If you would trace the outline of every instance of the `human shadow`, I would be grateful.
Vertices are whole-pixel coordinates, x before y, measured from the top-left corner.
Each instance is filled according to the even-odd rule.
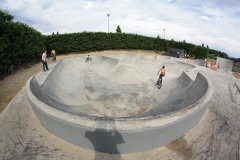
[[[116,160],[120,160],[121,158],[120,152],[119,151],[117,147],[118,144],[124,143],[123,137],[121,135],[116,128],[114,121],[108,121],[106,122],[96,122],[96,129],[93,131],[88,131],[85,133],[85,137],[89,139],[93,145],[95,151],[95,160],[101,160],[107,158],[104,156],[108,156],[109,158],[107,159]]]

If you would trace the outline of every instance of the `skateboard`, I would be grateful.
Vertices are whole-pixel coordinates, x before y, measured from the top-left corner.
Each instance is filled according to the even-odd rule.
[[[159,89],[160,89],[162,85],[162,81],[160,80],[158,80],[156,84],[158,88]]]
[[[90,57],[88,58],[86,58],[85,61],[86,62],[94,60]]]

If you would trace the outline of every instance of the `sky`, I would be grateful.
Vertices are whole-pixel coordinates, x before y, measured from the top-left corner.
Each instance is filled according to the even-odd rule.
[[[93,32],[108,32],[109,25],[109,32],[115,32],[118,25],[124,33],[130,33],[153,37],[159,36],[169,40],[182,41],[184,40],[189,43],[208,46],[213,49],[227,53],[231,57],[240,58],[240,0],[0,0],[0,9],[6,11],[14,16],[15,21],[19,21],[32,27],[46,35],[58,32],[63,33],[84,32],[82,31]],[[106,14],[110,14],[109,18]]]

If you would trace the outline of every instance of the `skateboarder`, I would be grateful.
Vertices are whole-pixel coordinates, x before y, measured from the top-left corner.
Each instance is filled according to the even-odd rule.
[[[89,55],[88,55],[85,60],[86,62],[91,61],[92,61],[92,57]]]
[[[162,68],[160,68],[157,74],[158,76],[160,72],[159,80],[158,78],[157,85],[160,87],[158,87],[160,90],[162,83],[162,77],[164,77],[166,73],[165,66],[162,66]]]

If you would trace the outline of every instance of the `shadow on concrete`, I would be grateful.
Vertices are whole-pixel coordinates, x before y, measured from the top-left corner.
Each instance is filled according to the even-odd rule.
[[[98,127],[102,127],[104,125],[99,123],[101,122],[95,122],[97,123],[96,130],[92,131],[88,131],[85,133],[85,137],[90,140],[93,145],[95,151],[95,160],[101,160],[105,157],[106,159],[106,154],[103,153],[108,153],[109,155],[109,159],[114,160],[120,160],[121,158],[120,152],[119,151],[117,147],[118,145],[124,143],[123,137],[121,135],[116,128],[114,122],[110,121],[112,122],[107,122],[107,123],[104,129],[98,129]]]

